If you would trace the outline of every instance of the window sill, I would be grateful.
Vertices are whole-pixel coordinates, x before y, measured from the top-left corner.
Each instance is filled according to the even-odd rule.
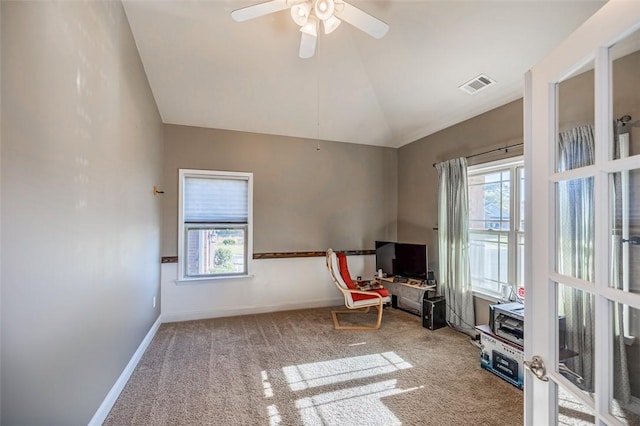
[[[499,298],[495,296],[484,293],[474,290],[473,289],[472,294],[473,296],[478,298],[481,299],[485,300],[494,304],[502,303],[500,298]]]
[[[231,276],[211,277],[189,278],[184,278],[176,279],[175,283],[179,285],[200,284],[204,284],[212,282],[217,282],[227,280],[235,280],[250,279],[254,278],[254,275],[251,274],[247,275],[239,275]]]

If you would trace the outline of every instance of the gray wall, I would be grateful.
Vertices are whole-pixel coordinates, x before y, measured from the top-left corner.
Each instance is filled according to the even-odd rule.
[[[317,141],[285,137],[172,125],[164,125],[165,150],[162,249],[163,256],[177,256],[178,169],[183,168],[250,172],[254,172],[254,252],[323,251],[330,247],[340,250],[361,249],[373,249],[375,239],[394,239],[396,235],[397,149],[321,141],[318,148]]]
[[[429,247],[429,257],[430,269],[434,270],[438,280],[438,255],[437,232],[432,229],[437,227],[437,196],[438,176],[432,164],[454,158],[476,154],[515,143],[522,143],[523,127],[523,109],[522,100],[518,100],[414,142],[400,148],[398,154],[398,240],[406,242],[426,242]],[[509,151],[479,156],[469,160],[469,164],[485,162],[522,154],[521,147]]]
[[[158,317],[160,305],[152,309],[152,298],[159,294],[160,199],[152,195],[153,184],[160,184],[162,156],[162,124],[120,2],[1,2],[2,88],[1,217],[2,312],[1,358],[2,425],[76,425],[87,424]]]

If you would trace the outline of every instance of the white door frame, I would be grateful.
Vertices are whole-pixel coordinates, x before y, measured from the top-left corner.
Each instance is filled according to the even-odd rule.
[[[609,144],[607,140],[612,131],[610,92],[611,87],[608,47],[637,29],[640,23],[640,1],[614,1],[604,6],[525,76],[525,98],[524,121],[526,192],[526,240],[525,359],[531,360],[534,355],[541,356],[546,366],[548,382],[537,380],[529,370],[525,375],[525,425],[554,425],[557,418],[556,385],[562,386],[594,412],[597,424],[620,424],[608,411],[610,392],[610,366],[612,362],[608,343],[601,343],[611,341],[612,329],[609,318],[610,301],[621,302],[640,310],[640,296],[609,288],[608,241],[608,173],[630,168],[640,169],[640,156],[614,161],[609,160]],[[595,267],[595,284],[564,277],[555,272],[555,218],[556,214],[555,183],[562,180],[593,176],[595,183],[596,226],[595,233],[596,260]],[[595,356],[597,360],[595,374],[595,403],[578,392],[572,392],[570,382],[557,372],[556,289],[557,282],[588,291],[596,296]],[[561,173],[555,173],[556,121],[556,84],[590,61],[595,62],[595,102],[596,156],[595,165]]]

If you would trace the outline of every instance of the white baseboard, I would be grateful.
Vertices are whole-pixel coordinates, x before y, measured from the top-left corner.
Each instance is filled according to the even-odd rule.
[[[162,322],[161,314],[152,326],[116,382],[111,389],[88,424],[88,426],[98,426],[102,425],[116,401],[132,374],[147,348],[151,342]]]
[[[208,311],[193,311],[185,312],[163,313],[162,318],[163,323],[187,321],[214,318],[247,315],[264,313],[303,309],[337,306],[345,304],[343,298],[334,298],[334,299],[310,301],[301,303],[290,303],[282,305],[260,306],[243,308],[223,309],[219,309]]]

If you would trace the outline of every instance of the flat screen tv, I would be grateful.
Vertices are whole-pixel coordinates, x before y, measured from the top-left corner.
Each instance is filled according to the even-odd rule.
[[[376,241],[376,270],[382,269],[383,273],[389,276],[398,276],[426,280],[428,271],[427,245],[421,244],[404,243],[381,241]]]
[[[423,280],[427,280],[427,246],[420,244],[398,243],[396,246],[396,275]]]
[[[382,270],[382,272],[388,276],[395,276],[395,260],[396,262],[395,248],[396,242],[376,241],[376,271]]]

